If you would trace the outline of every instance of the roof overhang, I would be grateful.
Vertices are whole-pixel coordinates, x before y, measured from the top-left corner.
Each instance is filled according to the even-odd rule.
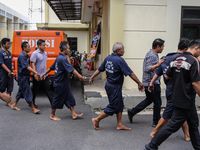
[[[60,23],[58,24],[54,23],[56,24],[50,23],[37,23],[37,27],[38,29],[51,30],[66,30],[70,31],[68,30],[75,31],[88,31],[89,26],[88,24],[74,23],[64,23],[60,24]]]
[[[46,0],[47,2],[53,10],[60,20],[81,20],[82,4],[82,0]]]

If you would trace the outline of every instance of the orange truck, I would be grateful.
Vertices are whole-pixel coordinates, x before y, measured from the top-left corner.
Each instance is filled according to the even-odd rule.
[[[48,56],[47,63],[47,68],[48,68],[52,65],[59,53],[59,46],[61,41],[66,40],[67,40],[67,35],[62,31],[43,30],[32,30],[28,31],[24,30],[20,31],[20,30],[18,31],[14,31],[12,46],[13,66],[13,71],[16,76],[17,72],[17,60],[22,50],[21,47],[21,43],[24,41],[28,41],[30,45],[31,49],[30,55],[37,47],[37,40],[41,39],[45,40],[46,46],[46,51]],[[49,74],[51,75],[54,73],[52,72]]]

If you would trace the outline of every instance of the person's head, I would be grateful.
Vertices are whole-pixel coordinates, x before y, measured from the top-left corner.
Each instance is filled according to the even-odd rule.
[[[59,48],[60,48],[60,51],[66,55],[70,55],[70,51],[69,46],[67,41],[61,41]]]
[[[180,51],[184,51],[183,52],[187,50],[190,43],[190,40],[186,38],[181,38],[183,39],[180,39],[178,46],[178,50]]]
[[[189,45],[188,50],[188,52],[193,53],[191,54],[195,57],[199,57],[200,55],[200,39],[196,39],[198,40],[192,40]]]
[[[21,46],[22,50],[26,52],[27,53],[31,52],[30,51],[30,46],[28,42],[27,41],[23,41],[25,42],[22,42]]]
[[[152,44],[152,49],[157,53],[162,53],[163,49],[164,49],[164,45],[165,41],[159,38],[158,38],[154,40]]]
[[[120,56],[123,56],[124,54],[124,47],[122,43],[121,42],[117,42],[115,43],[114,44],[112,49],[113,53],[114,53]]]
[[[44,40],[43,39],[39,39],[37,42],[37,46],[40,50],[44,51],[45,49],[45,45],[46,45]]]
[[[1,41],[1,46],[6,50],[8,50],[11,46],[11,42],[9,38],[3,38]]]

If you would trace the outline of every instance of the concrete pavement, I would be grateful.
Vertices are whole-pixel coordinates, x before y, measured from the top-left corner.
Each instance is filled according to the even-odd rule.
[[[0,150],[95,150],[143,150],[144,144],[150,140],[149,135],[151,129],[151,125],[152,115],[137,115],[134,119],[134,123],[129,125],[128,120],[126,115],[123,116],[124,123],[133,129],[132,131],[116,131],[115,128],[116,123],[115,116],[110,117],[103,120],[101,124],[103,130],[95,131],[92,127],[91,122],[91,118],[96,115],[88,105],[84,104],[83,93],[82,95],[80,82],[72,82],[72,89],[77,102],[77,110],[84,112],[84,119],[77,120],[75,121],[71,120],[70,113],[66,109],[58,111],[58,116],[63,119],[59,122],[54,122],[49,119],[50,106],[47,98],[43,95],[37,97],[36,101],[39,106],[41,110],[41,115],[35,115],[31,113],[25,101],[23,100],[20,101],[19,106],[22,110],[18,112],[9,109],[0,101]],[[191,150],[192,148],[191,144],[183,141],[182,133],[183,132],[179,131],[171,136],[166,142],[161,145],[160,150],[175,150],[179,149],[186,150]],[[17,88],[16,86],[13,95],[17,94],[16,93]]]

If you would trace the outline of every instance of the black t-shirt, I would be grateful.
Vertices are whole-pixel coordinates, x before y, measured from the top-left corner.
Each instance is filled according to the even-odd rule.
[[[167,71],[166,75],[172,78],[173,84],[173,100],[174,106],[179,108],[188,109],[193,108],[194,105],[195,107],[195,101],[196,93],[194,89],[193,88],[192,83],[195,82],[200,81],[199,68],[199,64],[197,59],[193,57],[191,53],[185,52],[182,54],[181,54],[172,61],[168,70]]]
[[[163,78],[166,85],[166,97],[171,97],[173,94],[173,81],[166,79],[165,76],[167,70],[171,62],[172,61],[181,54],[179,53],[168,53],[165,58],[165,59],[164,63],[161,64],[155,71],[155,72],[158,76],[162,76],[162,74],[164,78]]]

